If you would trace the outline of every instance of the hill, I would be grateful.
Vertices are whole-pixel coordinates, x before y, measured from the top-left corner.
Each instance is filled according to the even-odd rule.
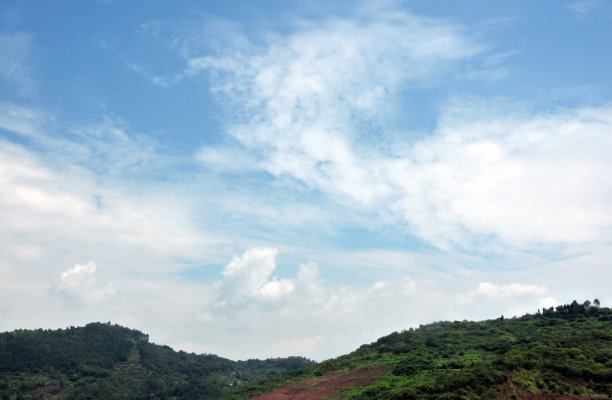
[[[303,358],[233,361],[213,355],[195,355],[150,343],[146,334],[116,325],[95,323],[83,327],[60,330],[19,330],[0,334],[0,399],[195,399],[252,400],[377,399],[509,399],[558,400],[612,398],[612,310],[587,301],[582,304],[575,302],[516,318],[502,318],[478,322],[464,321],[438,322],[391,334],[346,355],[317,364]]]
[[[479,322],[460,321],[435,323],[388,335],[347,355],[283,375],[253,383],[224,396],[225,400],[252,398],[259,400],[367,399],[579,399],[612,398],[612,309],[600,307],[597,299],[592,306],[589,300],[581,304],[577,302],[543,310],[531,315],[508,319],[502,318]]]
[[[300,357],[262,360],[233,361],[213,355],[195,355],[150,343],[148,336],[138,331],[107,323],[92,323],[84,327],[55,330],[22,330],[0,333],[0,399],[65,399],[69,400],[88,399],[207,399],[216,398],[251,380],[268,377],[307,366],[314,362]]]

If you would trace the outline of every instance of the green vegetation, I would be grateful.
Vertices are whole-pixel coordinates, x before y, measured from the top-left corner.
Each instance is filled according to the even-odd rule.
[[[152,344],[143,333],[115,325],[96,323],[64,330],[21,330],[0,334],[0,399],[200,399],[222,398],[226,400],[243,399],[272,390],[285,384],[325,376],[331,373],[359,369],[379,372],[367,386],[347,387],[332,397],[357,400],[380,399],[516,399],[554,398],[549,396],[568,396],[572,398],[612,398],[612,309],[602,307],[596,300],[549,308],[524,317],[476,322],[463,321],[439,322],[388,335],[347,355],[317,364],[303,358],[233,361],[213,355],[198,355],[172,351],[169,347]]]
[[[502,318],[480,322],[457,321],[453,322],[438,322],[386,336],[347,355],[280,376],[255,382],[225,395],[225,399],[242,399],[266,392],[285,384],[300,381],[334,372],[386,364],[389,372],[369,386],[345,388],[340,395],[346,399],[461,399],[534,398],[539,395],[572,396],[595,398],[612,398],[612,310],[600,307],[599,300],[592,303],[588,300],[581,305],[577,302],[543,310],[536,314],[510,319]]]
[[[307,366],[314,362],[300,357],[277,359],[240,361],[236,362],[213,355],[199,355],[177,352],[166,346],[161,346],[150,343],[148,336],[138,331],[110,324],[93,323],[81,328],[70,327],[64,330],[19,330],[0,334],[0,399],[134,399],[211,399],[233,390],[251,380],[268,377]]]

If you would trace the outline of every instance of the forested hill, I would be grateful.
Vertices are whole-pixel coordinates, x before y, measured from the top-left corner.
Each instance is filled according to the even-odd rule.
[[[169,347],[149,343],[148,336],[138,331],[107,323],[92,323],[83,327],[58,330],[19,330],[0,334],[0,399],[142,399],[149,398],[182,399],[213,399],[249,381],[305,367],[314,363],[304,358],[296,357],[262,360],[233,361],[213,355],[198,355],[174,351]]]
[[[517,318],[502,318],[479,322],[460,321],[435,323],[388,335],[347,355],[311,366],[305,369],[248,385],[226,396],[226,399],[243,399],[261,395],[252,400],[318,399],[322,398],[345,399],[514,399],[560,400],[612,398],[612,310],[600,306],[599,301],[579,303],[575,301],[570,304],[550,308]]]
[[[21,330],[0,334],[0,399],[245,399],[260,396],[257,400],[322,399],[482,399],[565,400],[612,398],[612,310],[599,305],[599,301],[574,303],[546,309],[518,318],[501,318],[478,322],[463,321],[439,322],[400,332],[395,332],[344,356],[317,364],[303,358],[233,361],[213,355],[198,355],[172,351],[170,347],[151,344],[146,334],[115,325],[96,323],[79,328],[60,330]]]

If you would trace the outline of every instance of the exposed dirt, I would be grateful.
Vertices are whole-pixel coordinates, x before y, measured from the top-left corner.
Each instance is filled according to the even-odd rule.
[[[562,395],[542,394],[536,395],[532,394],[530,395],[517,395],[518,398],[522,400],[602,400],[602,398],[586,397],[576,396]]]
[[[497,399],[502,399],[538,400],[600,400],[609,397],[602,393],[599,397],[595,397],[571,395],[559,395],[543,393],[536,394],[527,392],[512,386],[513,377],[509,376],[505,382],[498,385]],[[581,382],[574,380],[568,380],[568,383],[580,391],[584,386]]]
[[[315,400],[323,398],[333,399],[339,397],[340,392],[345,388],[366,386],[374,383],[376,379],[386,374],[389,370],[388,365],[380,365],[376,366],[364,367],[345,372],[336,372],[302,381],[284,385],[270,392],[257,396],[251,398],[250,400]]]
[[[597,398],[593,397],[576,396],[566,395],[542,394],[532,394],[522,393],[514,390],[510,391],[502,390],[501,387],[497,397],[500,399],[512,399],[514,398],[522,400],[601,400],[601,397]]]
[[[513,389],[508,388],[508,384],[510,381],[510,377],[506,381],[498,386],[498,393],[497,397],[500,399],[512,399],[513,397],[522,400],[601,400],[601,398],[588,397],[578,396],[562,395],[544,394],[530,394],[522,393]]]
[[[147,371],[140,362],[121,362],[115,364],[113,369],[117,374],[121,375],[126,376],[131,379],[138,380],[136,381],[142,382],[146,379],[147,375]]]
[[[25,392],[28,398],[37,399],[60,400],[65,399],[72,391],[71,387],[60,385],[59,380],[50,378],[44,375],[30,375],[30,380],[38,382],[38,386]]]
[[[497,397],[500,399],[505,399],[510,397],[508,393],[507,387],[509,382],[510,382],[510,377],[508,377],[505,382],[501,384],[498,386],[498,390]]]
[[[29,391],[25,393],[29,398],[36,399],[58,400],[62,400],[67,398],[71,391],[65,390],[60,388],[58,384],[57,386],[50,385],[43,387],[39,387]]]

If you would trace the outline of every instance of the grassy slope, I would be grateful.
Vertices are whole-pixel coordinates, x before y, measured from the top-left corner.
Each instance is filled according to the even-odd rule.
[[[313,364],[306,359],[295,357],[284,359],[233,361],[213,355],[199,355],[177,352],[166,346],[160,346],[148,342],[148,336],[138,331],[108,324],[94,323],[81,328],[71,328],[63,330],[20,330],[0,334],[0,399],[133,399],[156,398],[179,399],[207,399],[216,398],[250,380],[267,377]]]
[[[290,382],[297,382],[338,371],[386,364],[390,372],[369,386],[345,389],[337,395],[343,398],[360,399],[443,399],[552,398],[544,395],[571,396],[578,398],[612,398],[612,309],[586,306],[575,303],[547,310],[543,314],[527,315],[519,318],[490,320],[481,322],[458,321],[433,323],[416,329],[388,335],[347,355],[285,375],[256,382],[225,396],[226,399],[242,399],[266,392]]]

